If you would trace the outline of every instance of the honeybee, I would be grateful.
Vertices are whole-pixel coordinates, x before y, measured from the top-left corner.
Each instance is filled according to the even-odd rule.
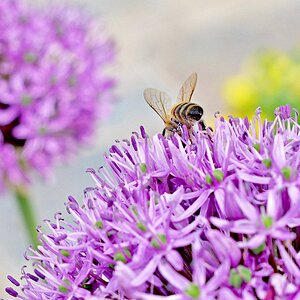
[[[163,136],[168,137],[175,133],[180,133],[181,126],[185,125],[189,131],[196,122],[200,122],[204,131],[205,127],[204,123],[201,119],[203,114],[203,108],[199,105],[195,103],[191,103],[191,98],[195,89],[196,84],[197,80],[197,73],[192,73],[183,84],[179,92],[177,99],[177,103],[171,107],[171,101],[168,95],[165,93],[156,89],[150,88],[145,89],[144,93],[144,97],[146,101],[153,110],[160,116],[164,123],[165,127],[162,132]]]

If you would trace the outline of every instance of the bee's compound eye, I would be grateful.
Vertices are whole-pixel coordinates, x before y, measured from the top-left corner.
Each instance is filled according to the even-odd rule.
[[[198,106],[195,106],[191,108],[188,114],[189,116],[190,117],[195,120],[198,121],[200,120],[203,114],[203,110],[202,107]]]
[[[166,128],[164,128],[162,132],[162,135],[165,136],[166,136]]]

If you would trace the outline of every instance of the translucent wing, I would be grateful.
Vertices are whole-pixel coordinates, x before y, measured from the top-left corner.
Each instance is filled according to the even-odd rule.
[[[165,93],[155,89],[149,88],[144,90],[144,97],[146,101],[153,110],[161,117],[164,122],[167,120],[171,105],[171,101],[168,95]]]
[[[187,79],[184,83],[179,92],[177,99],[178,102],[190,102],[193,92],[194,92],[197,80],[197,73],[192,73]]]

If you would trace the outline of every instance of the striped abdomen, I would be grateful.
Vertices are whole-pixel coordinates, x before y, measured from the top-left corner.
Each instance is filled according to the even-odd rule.
[[[200,120],[203,114],[203,110],[202,107],[197,104],[188,102],[178,102],[171,110],[171,114],[179,123],[184,124],[188,126],[191,126],[196,122]]]

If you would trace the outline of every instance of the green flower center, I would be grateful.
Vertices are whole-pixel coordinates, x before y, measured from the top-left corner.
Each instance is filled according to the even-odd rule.
[[[166,235],[162,234],[158,234],[157,236],[152,238],[151,243],[152,247],[157,248],[155,249],[159,249],[161,248],[161,244],[165,245],[167,244],[167,240]]]
[[[68,79],[68,83],[70,87],[73,87],[77,84],[77,80],[76,76],[72,76]]]
[[[59,292],[67,294],[65,293],[68,293],[68,288],[67,288],[64,286],[60,285],[58,288]]]
[[[100,229],[104,228],[103,227],[103,222],[100,220],[95,222],[95,226]]]
[[[260,153],[260,144],[256,143],[257,144],[253,144],[254,149],[259,153]]]
[[[116,251],[114,255],[114,260],[117,261],[122,261],[123,263],[127,263],[127,259],[130,258],[131,258],[131,254],[128,248],[124,248],[123,251]]]
[[[59,292],[64,293],[68,293],[69,289],[68,291],[68,288],[62,285],[61,284],[58,288]],[[63,281],[65,284],[70,286],[71,284],[69,280],[68,279],[64,279]]]
[[[236,288],[240,288],[242,283],[242,279],[238,272],[234,269],[232,269],[230,270],[229,283],[230,285]]]
[[[32,97],[28,95],[23,95],[21,99],[21,103],[25,106],[26,106],[32,103]]]
[[[31,52],[28,52],[24,54],[24,60],[29,63],[35,63],[37,60],[37,55],[35,53]]]
[[[254,254],[258,255],[262,253],[264,250],[266,246],[265,242],[263,243],[259,246],[258,247],[251,250]]]
[[[200,297],[201,293],[201,291],[199,287],[194,283],[190,283],[188,287],[184,290],[185,294],[194,299],[198,299]]]
[[[207,184],[211,185],[212,183],[212,179],[210,175],[208,173],[205,177],[205,180]]]
[[[220,170],[219,169],[215,169],[213,172],[213,174],[216,180],[219,182],[223,181],[224,177],[224,173]]]
[[[272,163],[271,159],[266,158],[268,159],[263,159],[262,162],[267,168],[270,168],[272,164]]]
[[[40,135],[43,135],[47,133],[47,128],[45,127],[40,127],[39,130],[38,129]]]
[[[147,172],[147,168],[146,163],[141,163],[140,166],[140,170],[141,168],[142,173],[146,173]]]
[[[65,257],[69,257],[70,255],[69,251],[67,250],[62,249],[61,251],[60,249],[60,254],[64,256]]]
[[[250,269],[244,266],[240,265],[236,268],[238,269],[232,269],[230,270],[229,283],[232,286],[236,288],[240,288],[243,282],[248,283],[250,282],[252,277],[252,273]]]
[[[250,269],[244,266],[240,265],[239,265],[237,269],[238,269],[238,272],[243,279],[246,283],[250,282],[250,281],[252,277],[252,273]]]
[[[273,223],[273,219],[272,217],[267,215],[263,215],[262,218],[263,225],[264,225],[266,229],[268,229],[272,227]]]
[[[147,230],[147,229],[144,223],[140,222],[139,221],[136,225],[138,228],[139,229],[144,232],[148,231]]]
[[[290,180],[291,176],[291,168],[289,167],[283,167],[281,170],[281,171],[283,175],[286,180]]]

